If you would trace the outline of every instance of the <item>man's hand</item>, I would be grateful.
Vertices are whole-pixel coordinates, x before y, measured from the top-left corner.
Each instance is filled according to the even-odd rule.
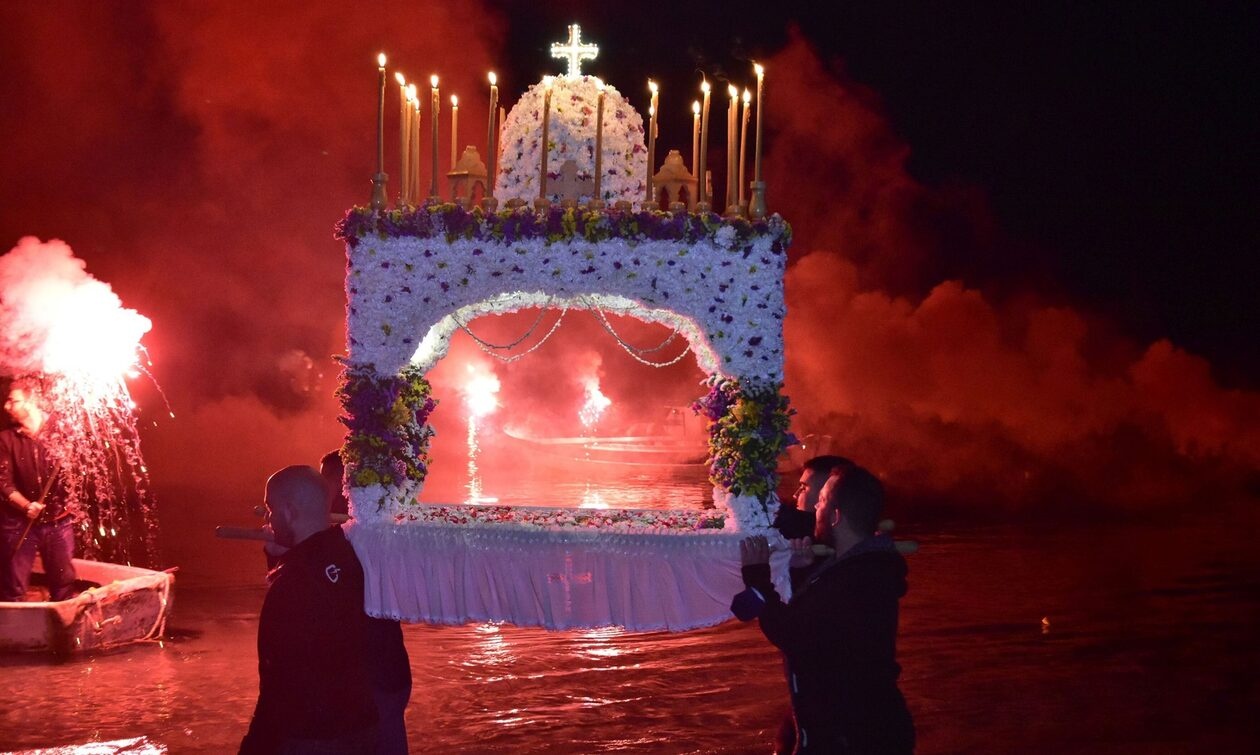
[[[30,502],[26,507],[25,511],[27,518],[33,520],[38,518],[45,508],[44,504],[37,502]]]
[[[768,564],[770,559],[770,551],[767,539],[763,536],[753,536],[742,539],[740,543],[740,550],[741,562],[743,566],[763,564]]]
[[[813,564],[815,556],[812,550],[813,543],[812,538],[808,537],[788,540],[791,548],[791,554],[789,562],[789,568],[800,568],[807,567]]]

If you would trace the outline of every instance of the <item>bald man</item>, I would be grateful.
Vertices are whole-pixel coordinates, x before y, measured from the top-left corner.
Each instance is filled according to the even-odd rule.
[[[261,612],[258,641],[260,691],[254,715],[240,748],[241,753],[372,753],[375,747],[377,714],[364,666],[366,652],[363,571],[340,526],[328,526],[332,492],[318,471],[308,466],[290,466],[272,475],[265,488],[266,523],[276,543],[287,548],[269,577],[270,584]]]

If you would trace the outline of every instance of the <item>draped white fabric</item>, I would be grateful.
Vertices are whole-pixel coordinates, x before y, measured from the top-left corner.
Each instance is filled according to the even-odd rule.
[[[718,624],[731,618],[730,601],[742,588],[738,542],[746,533],[715,531],[677,533],[607,533],[596,530],[528,530],[498,526],[450,526],[413,522],[404,524],[350,523],[346,531],[363,565],[366,579],[365,602],[369,615],[434,624],[458,624],[483,621],[561,629],[619,626],[632,631],[684,631]],[[786,577],[786,551],[774,551],[775,578]],[[778,584],[785,597],[787,584]]]

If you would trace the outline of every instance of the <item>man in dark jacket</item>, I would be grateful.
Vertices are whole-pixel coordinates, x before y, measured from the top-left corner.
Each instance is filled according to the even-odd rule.
[[[315,468],[294,465],[278,472],[266,482],[267,521],[277,543],[288,548],[273,571],[260,618],[258,643],[260,691],[254,715],[240,748],[242,753],[372,753],[375,746],[377,714],[365,669],[367,646],[363,572],[360,563],[340,527],[328,527],[331,492]]]
[[[782,501],[772,524],[785,538],[796,539],[813,535],[816,527],[816,508],[822,488],[834,471],[851,467],[855,464],[847,458],[835,455],[814,456],[805,462],[794,496],[791,500]]]
[[[24,601],[36,554],[42,559],[51,599],[60,602],[73,596],[76,576],[72,560],[74,547],[73,519],[66,505],[66,492],[60,468],[51,458],[45,443],[48,423],[47,400],[38,379],[34,377],[18,377],[11,385],[4,407],[18,426],[0,430],[0,506],[0,601]]]
[[[792,576],[794,595],[790,603],[783,603],[773,587],[769,565],[769,547],[765,537],[748,537],[740,544],[746,592],[740,595],[752,601],[764,635],[784,653],[797,729],[795,753],[909,753],[915,744],[912,720],[896,683],[901,669],[894,658],[899,600],[906,591],[906,564],[889,536],[874,534],[882,510],[883,490],[877,479],[862,467],[852,466],[833,473],[820,497],[819,531],[830,536],[836,556],[814,565],[808,537],[793,541]]]

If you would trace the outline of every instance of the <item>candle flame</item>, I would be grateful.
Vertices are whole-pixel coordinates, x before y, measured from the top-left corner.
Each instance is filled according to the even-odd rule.
[[[492,70],[488,75],[488,79],[491,86],[495,86],[497,83],[497,78],[495,73]]]
[[[395,75],[396,80],[399,85],[405,87],[406,85],[405,77],[399,72],[396,72]]]
[[[699,101],[693,101],[692,110],[693,114],[699,115],[701,107]]]
[[[382,52],[378,54],[377,60],[379,68],[384,68],[386,65],[386,55]]]
[[[450,99],[453,107],[458,107],[458,99],[457,95],[452,94]]]
[[[707,80],[703,81],[702,80],[701,89],[704,93],[710,92],[711,88]]]
[[[433,74],[430,78],[431,87],[437,88],[439,80],[437,75]]]
[[[596,77],[595,81],[596,81],[597,90],[602,93],[606,86],[604,82]]]
[[[655,114],[655,110],[654,106],[649,106],[649,116],[654,116]]]
[[[733,85],[728,85],[728,93],[732,99],[738,99],[739,95],[738,89]]]
[[[742,96],[744,105],[748,105],[751,101],[751,93],[749,89],[745,88]]]
[[[544,76],[543,82],[546,89],[550,90],[553,84],[554,80],[554,76]]]
[[[754,64],[755,73],[759,79],[763,77],[765,70],[763,66],[758,63]]]
[[[407,86],[407,99],[418,102],[417,88],[416,84],[412,83]]]
[[[657,84],[653,81],[649,79],[648,84],[649,89],[654,95],[658,92],[658,88]]]

